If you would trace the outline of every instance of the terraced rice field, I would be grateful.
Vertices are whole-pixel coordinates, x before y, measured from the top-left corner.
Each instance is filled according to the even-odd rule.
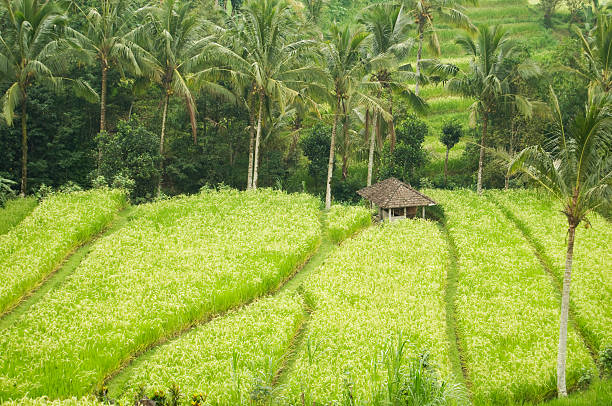
[[[271,402],[282,405],[322,403],[385,404],[395,379],[413,357],[426,352],[440,379],[470,396],[475,405],[542,400],[554,395],[559,303],[558,279],[564,250],[564,220],[548,197],[527,191],[495,192],[481,197],[470,191],[425,191],[444,206],[446,225],[416,219],[369,227],[370,211],[361,207],[338,206],[322,217],[319,201],[311,197],[266,190],[243,193],[226,189],[144,205],[130,210],[128,223],[99,239],[66,280],[51,288],[28,308],[0,320],[0,401],[45,396],[53,399],[87,395],[108,384],[110,396],[129,404],[142,390],[150,397],[176,383],[186,403],[198,398],[205,405],[242,405]],[[591,340],[599,350],[610,344],[609,271],[612,261],[605,243],[612,235],[612,225],[594,215],[591,229],[578,232],[572,305],[579,328],[570,327],[568,370],[570,387],[588,371],[597,374],[594,359],[586,344]],[[304,276],[283,285],[317,248],[323,238],[327,247]],[[27,224],[38,215],[35,211],[20,224]],[[397,352],[398,342],[405,342],[402,352]],[[544,265],[533,250],[545,256]]]
[[[597,351],[612,346],[612,275],[610,271],[612,262],[612,251],[609,246],[612,241],[612,228],[608,222],[600,216],[594,213],[589,216],[589,222],[584,224],[578,229],[574,251],[574,260],[571,295],[577,321]],[[517,190],[509,193],[491,192],[495,199],[510,211],[519,224],[534,241],[560,285],[561,285],[565,268],[567,224],[566,218],[561,212],[561,207],[547,195],[529,190]]]
[[[303,397],[307,405],[316,402],[340,402],[343,398],[347,380],[352,383],[354,399],[366,404],[383,395],[386,387],[385,346],[400,334],[409,343],[405,356],[414,356],[424,350],[430,351],[434,362],[446,378],[450,376],[449,344],[445,332],[444,284],[446,276],[447,252],[439,231],[433,223],[420,220],[403,222],[370,229],[344,244],[341,249],[304,283],[305,294],[313,309],[304,341],[286,381],[287,398],[295,403]]]
[[[511,37],[519,39],[534,52],[534,59],[539,54],[546,52],[557,44],[559,35],[555,30],[546,29],[542,23],[542,14],[535,4],[526,0],[480,0],[477,6],[466,6],[466,13],[474,24],[503,25]],[[438,151],[444,147],[438,140],[443,122],[451,118],[460,120],[467,129],[469,115],[468,108],[473,102],[466,99],[462,100],[448,93],[443,85],[428,85],[423,88],[421,94],[427,101],[430,106],[430,111],[423,117],[430,127],[430,136],[424,145],[425,149],[433,153],[432,159],[440,160]],[[463,50],[455,43],[455,39],[464,32],[460,29],[454,28],[441,21],[435,21],[437,34],[441,45],[441,61],[448,63],[452,63],[464,71],[469,69],[470,58],[466,56]],[[456,159],[465,148],[465,144],[455,146],[451,153],[457,150],[449,159]],[[436,57],[426,46],[425,51],[425,57]],[[559,27],[560,30],[567,27]]]
[[[0,400],[27,395],[61,397],[86,394],[136,353],[196,322],[272,291],[285,279],[314,251],[320,239],[319,201],[306,195],[289,196],[283,193],[268,191],[246,194],[232,191],[206,193],[139,207],[125,227],[98,242],[88,256],[59,288],[51,291],[0,333]]]
[[[4,207],[0,208],[0,235],[5,234],[18,224],[35,209],[38,203],[36,198],[31,197],[20,199],[14,199],[7,201]]]
[[[494,204],[470,191],[448,192],[436,190],[429,194],[444,206],[448,229],[458,249],[460,266],[456,304],[456,316],[464,357],[476,403],[491,401],[502,403],[509,401],[541,400],[554,393],[556,386],[556,358],[558,341],[559,295],[550,279],[520,231]],[[570,385],[576,383],[585,368],[594,370],[594,363],[581,337],[574,329],[570,329],[568,341],[568,377]]]
[[[5,312],[25,294],[30,291],[48,275],[55,270],[71,251],[88,240],[107,226],[126,203],[125,197],[121,191],[99,190],[66,194],[55,194],[46,199],[28,216],[6,234],[0,236],[0,280],[4,281],[0,287],[0,315]]]

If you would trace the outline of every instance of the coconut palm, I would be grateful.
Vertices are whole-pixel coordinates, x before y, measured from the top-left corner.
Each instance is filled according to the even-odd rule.
[[[73,30],[69,31],[90,60],[94,60],[99,64],[101,75],[100,110],[100,132],[106,131],[106,115],[107,83],[109,70],[115,67],[121,71],[128,71],[136,75],[141,75],[141,68],[146,62],[146,52],[134,42],[128,39],[131,28],[132,18],[134,11],[130,8],[128,0],[101,0],[99,7],[86,10],[81,9],[77,3],[73,2],[75,8],[84,15],[86,25],[82,33]]]
[[[302,3],[307,12],[307,17],[312,23],[316,25],[319,20],[326,2],[325,0],[301,0]]]
[[[566,383],[567,332],[570,298],[570,287],[574,245],[577,227],[583,221],[587,221],[588,214],[612,200],[612,98],[609,94],[594,93],[590,95],[585,111],[574,118],[569,127],[565,130],[557,99],[553,96],[554,109],[557,117],[556,129],[547,143],[543,146],[534,146],[524,149],[509,166],[509,173],[525,172],[553,195],[562,205],[568,224],[566,264],[563,281],[560,323],[559,346],[557,365],[557,390],[560,397],[567,396]]]
[[[309,85],[308,81],[315,78],[318,71],[312,64],[299,60],[306,48],[315,44],[312,40],[295,40],[292,31],[291,9],[284,0],[251,0],[242,5],[241,11],[234,20],[233,34],[238,37],[238,45],[231,47],[218,44],[214,45],[217,56],[234,83],[251,86],[255,97],[252,101],[256,103],[257,119],[255,135],[255,145],[252,155],[252,174],[251,181],[247,188],[257,189],[259,160],[262,132],[266,110],[269,116],[271,103],[276,103],[281,111],[299,95],[301,90]]]
[[[151,56],[151,79],[160,85],[163,91],[163,104],[160,143],[160,154],[164,156],[164,148],[168,107],[171,96],[176,96],[183,99],[189,114],[194,142],[197,142],[196,108],[193,91],[203,89],[230,99],[234,97],[227,89],[215,82],[209,77],[208,50],[214,42],[214,36],[209,34],[205,29],[205,22],[192,2],[185,0],[162,0],[159,5],[150,5],[137,10],[137,14],[143,17],[146,22],[135,33],[135,37],[145,44]],[[161,177],[157,192],[161,192]]]
[[[331,26],[330,40],[322,45],[322,50],[326,72],[326,79],[329,85],[330,92],[329,96],[333,120],[327,177],[325,205],[328,210],[331,206],[331,182],[333,175],[335,152],[336,135],[339,122],[348,109],[343,108],[349,99],[353,97],[353,105],[363,104],[368,109],[382,112],[385,120],[391,119],[387,108],[377,97],[371,96],[372,92],[378,93],[381,89],[379,83],[364,78],[374,69],[366,55],[366,39],[370,34],[360,28],[347,25],[342,27],[335,24]]]
[[[381,92],[389,100],[390,112],[390,120],[388,120],[390,147],[393,152],[396,143],[395,130],[392,110],[394,90],[401,92],[417,111],[422,111],[425,105],[424,101],[415,94],[406,84],[411,80],[415,80],[415,76],[408,65],[404,65],[403,61],[413,46],[414,42],[410,35],[412,27],[412,21],[402,5],[389,3],[373,4],[365,10],[360,20],[371,34],[370,63],[374,69],[372,80],[378,81],[381,87]],[[374,141],[370,139],[370,149],[368,167],[368,187],[371,183],[373,166],[373,155]],[[373,138],[381,139],[381,114],[377,113],[374,118],[378,124],[374,126],[376,134],[366,134]],[[369,111],[366,111],[367,133],[370,131]],[[381,97],[381,93],[376,96]]]
[[[67,69],[67,52],[71,50],[67,43],[62,39],[66,18],[61,9],[53,2],[38,0],[2,0],[8,15],[8,20],[0,36],[0,76],[3,86],[7,89],[2,99],[4,120],[11,126],[16,115],[15,109],[21,105],[21,124],[22,134],[21,185],[20,192],[23,197],[27,190],[28,135],[27,130],[27,105],[29,88],[36,83],[50,86],[57,90],[66,85],[72,86],[78,94],[92,100],[97,100],[97,93],[85,82],[60,76],[61,72]]]
[[[416,75],[417,79],[415,89],[415,93],[419,96],[422,70],[422,56],[425,37],[428,39],[431,49],[436,56],[440,56],[440,47],[434,23],[436,18],[453,26],[475,32],[475,28],[469,18],[464,12],[463,5],[468,4],[478,5],[478,0],[404,0],[405,7],[409,10],[417,26],[417,35],[418,45],[416,65]]]
[[[513,103],[522,114],[529,116],[532,110],[532,105],[527,99],[517,94],[512,93],[512,83],[517,77],[526,80],[541,74],[539,68],[532,62],[528,60],[517,65],[515,70],[509,71],[506,67],[506,62],[512,57],[516,47],[514,42],[510,41],[505,30],[499,26],[491,27],[484,25],[478,27],[478,34],[475,40],[468,36],[464,36],[456,41],[472,56],[470,71],[448,81],[447,86],[451,92],[476,100],[470,108],[471,113],[470,120],[474,123],[479,117],[481,128],[480,153],[477,180],[477,192],[482,194],[482,175],[490,116],[502,102],[506,107],[509,103]]]

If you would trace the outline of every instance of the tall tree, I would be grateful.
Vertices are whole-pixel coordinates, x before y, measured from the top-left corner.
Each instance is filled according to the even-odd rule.
[[[370,34],[357,27],[346,26],[342,27],[335,24],[331,27],[330,40],[323,44],[322,50],[330,93],[330,102],[333,119],[326,188],[325,206],[328,210],[331,206],[331,184],[335,159],[335,147],[338,125],[345,112],[343,105],[349,98],[354,97],[358,100],[354,104],[363,104],[369,109],[383,112],[384,118],[388,120],[390,116],[386,109],[377,98],[370,95],[372,91],[378,92],[380,86],[378,82],[364,80],[364,76],[373,70],[366,55],[365,40]]]
[[[62,10],[56,3],[42,0],[2,0],[9,18],[0,36],[0,76],[2,84],[7,89],[2,99],[4,120],[11,126],[16,115],[14,110],[20,105],[22,110],[20,115],[22,132],[21,141],[22,154],[21,161],[21,182],[20,193],[23,197],[27,191],[27,180],[28,144],[27,121],[28,89],[35,83],[49,86],[56,90],[60,89],[66,85],[73,87],[77,94],[92,100],[97,100],[97,94],[86,82],[62,77],[61,73],[67,70],[70,47],[63,37],[65,25],[67,20]]]
[[[443,124],[442,130],[440,135],[440,139],[441,143],[445,145],[446,149],[446,153],[444,167],[444,185],[447,186],[447,177],[448,173],[447,171],[449,152],[460,140],[463,135],[463,130],[462,126],[458,121],[454,120],[450,120]]]
[[[78,43],[79,47],[83,50],[90,60],[95,60],[99,65],[101,76],[100,109],[100,132],[106,131],[106,113],[108,72],[114,67],[122,72],[127,71],[137,75],[141,75],[141,66],[146,63],[146,52],[138,45],[129,39],[134,12],[131,8],[129,0],[101,0],[100,5],[96,8],[84,10],[74,1],[75,8],[84,14],[86,25],[82,33],[72,30],[70,32]]]
[[[234,95],[221,85],[209,78],[208,52],[214,41],[214,36],[207,33],[205,22],[192,2],[187,0],[161,0],[160,4],[147,6],[136,11],[147,23],[142,25],[140,30],[135,32],[135,36],[140,42],[145,44],[151,56],[151,70],[150,74],[153,81],[160,85],[163,91],[163,104],[160,143],[160,154],[164,157],[164,148],[168,107],[171,96],[177,96],[183,99],[190,117],[192,132],[195,144],[197,140],[196,111],[193,90],[206,90],[233,100]],[[161,192],[161,177],[157,192]]]
[[[402,5],[398,4],[383,4],[370,5],[364,12],[360,20],[371,34],[370,64],[374,70],[372,79],[379,82],[381,89],[377,97],[383,96],[389,99],[390,117],[388,125],[391,152],[395,147],[396,140],[395,131],[395,126],[392,107],[394,90],[401,92],[417,111],[422,111],[425,105],[424,101],[414,94],[414,93],[406,84],[415,78],[410,66],[403,63],[406,57],[413,46],[414,42],[410,35],[412,24],[410,16],[406,14]],[[369,162],[368,176],[371,180],[371,169],[373,165]],[[378,123],[381,119],[381,114],[377,113],[375,117]],[[375,125],[376,132],[381,129],[381,125]],[[375,134],[380,139],[382,134]]]
[[[477,181],[477,192],[482,194],[482,174],[488,133],[491,116],[500,103],[513,103],[522,114],[530,115],[532,105],[527,99],[517,94],[512,93],[511,82],[516,77],[527,79],[540,75],[540,70],[535,64],[528,60],[516,66],[515,70],[509,71],[505,68],[507,60],[512,57],[517,45],[509,39],[505,30],[499,26],[490,27],[483,25],[478,27],[478,34],[476,40],[468,36],[464,36],[457,41],[472,58],[470,71],[452,79],[447,83],[447,87],[454,93],[467,97],[473,98],[475,101],[470,108],[471,112],[470,118],[473,124],[479,117],[481,128],[480,150]]]
[[[311,64],[300,59],[307,47],[314,45],[313,40],[295,40],[296,35],[292,31],[291,10],[284,0],[251,0],[242,5],[241,11],[234,20],[234,35],[239,37],[238,49],[215,44],[215,50],[233,81],[251,84],[255,98],[257,121],[255,135],[255,145],[252,154],[253,169],[251,181],[247,188],[257,189],[260,148],[265,115],[273,102],[282,109],[300,94],[300,90],[309,85],[316,77],[317,70]]]
[[[451,24],[456,27],[463,28],[475,32],[475,28],[469,18],[464,12],[463,5],[468,4],[478,5],[478,0],[404,0],[404,4],[412,16],[417,26],[417,35],[418,45],[416,65],[416,78],[415,93],[419,96],[422,77],[423,44],[427,36],[431,49],[436,56],[440,56],[440,46],[434,22],[436,18],[440,20]]]
[[[509,166],[509,173],[525,172],[553,195],[562,205],[568,224],[566,264],[564,273],[561,306],[558,359],[557,364],[557,388],[559,397],[567,397],[566,380],[567,336],[570,299],[570,288],[573,259],[573,253],[577,227],[583,221],[587,221],[587,215],[612,199],[612,97],[608,94],[590,94],[590,99],[585,111],[577,116],[566,131],[557,99],[553,93],[553,102],[557,118],[556,129],[548,142],[543,146],[534,146],[524,149]]]

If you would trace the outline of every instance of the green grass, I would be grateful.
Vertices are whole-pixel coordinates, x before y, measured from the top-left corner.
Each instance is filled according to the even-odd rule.
[[[612,275],[609,268],[612,263],[612,252],[608,244],[612,239],[612,224],[595,214],[589,215],[590,227],[583,227],[578,228],[574,252],[571,298],[578,323],[587,336],[588,341],[594,343],[596,352],[612,345]],[[567,224],[567,220],[561,212],[561,207],[548,195],[531,190],[496,191],[492,195],[504,206],[511,211],[521,223],[527,233],[534,239],[560,286],[565,268]]]
[[[585,392],[577,392],[570,394],[566,399],[556,399],[539,404],[545,406],[607,406],[612,405],[612,379],[608,378],[607,380],[596,380]],[[528,406],[534,406],[536,405],[529,404]]]
[[[320,241],[319,200],[307,195],[291,195],[268,190],[246,193],[228,190],[178,198],[137,207],[127,225],[111,235],[100,239],[90,253],[60,287],[49,292],[0,334],[0,401],[25,396],[48,396],[52,398],[83,395],[91,391],[133,357],[153,346],[216,314],[245,303],[276,289],[314,250]]]
[[[0,236],[0,279],[3,283],[0,287],[0,315],[12,307],[20,298],[38,285],[45,277],[56,269],[71,251],[104,229],[127,202],[123,193],[117,190],[98,190],[65,194],[54,194],[46,199],[27,217],[8,233]]]
[[[559,310],[558,295],[550,279],[521,233],[492,202],[470,191],[449,192],[434,190],[425,192],[443,205],[450,234],[456,243],[459,256],[459,281],[456,299],[457,324],[463,344],[463,355],[469,374],[475,404],[520,402],[528,400],[543,400],[555,393],[555,380]],[[595,370],[595,365],[576,330],[570,329],[568,341],[568,385],[575,384],[585,368]]]
[[[295,362],[282,383],[283,394],[293,404],[300,404],[303,393],[305,405],[316,401],[333,404],[343,399],[347,382],[351,382],[351,391],[357,404],[371,404],[385,394],[387,382],[385,363],[387,359],[383,349],[400,334],[408,343],[404,356],[408,357],[427,349],[445,378],[450,378],[451,368],[448,352],[449,344],[445,327],[445,295],[444,290],[448,254],[442,236],[434,223],[420,220],[393,223],[368,229],[340,246],[304,283],[304,294],[313,309],[302,344],[298,349]]]
[[[28,197],[24,198],[20,198],[7,201],[4,207],[0,209],[0,235],[5,234],[13,228],[34,210],[38,203],[37,199],[33,197]]]
[[[335,243],[339,243],[362,229],[371,225],[372,215],[372,211],[362,206],[338,205],[333,205],[326,215],[326,228],[331,240]]]
[[[196,328],[176,339],[151,351],[128,368],[109,386],[110,396],[115,397],[122,395],[128,404],[143,385],[150,397],[155,390],[166,390],[170,382],[177,382],[183,394],[205,393],[210,404],[237,405],[249,404],[250,396],[260,388],[271,387],[294,337],[304,322],[306,315],[301,297],[295,293],[288,292],[272,297],[267,297]]]

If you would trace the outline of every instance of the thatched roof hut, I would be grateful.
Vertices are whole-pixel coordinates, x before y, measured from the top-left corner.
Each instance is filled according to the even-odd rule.
[[[418,207],[422,208],[423,218],[425,214],[425,206],[432,206],[437,204],[434,200],[423,194],[397,179],[393,177],[380,182],[357,191],[358,194],[378,207],[379,211],[379,217],[383,220],[391,220],[410,218],[416,217]]]

